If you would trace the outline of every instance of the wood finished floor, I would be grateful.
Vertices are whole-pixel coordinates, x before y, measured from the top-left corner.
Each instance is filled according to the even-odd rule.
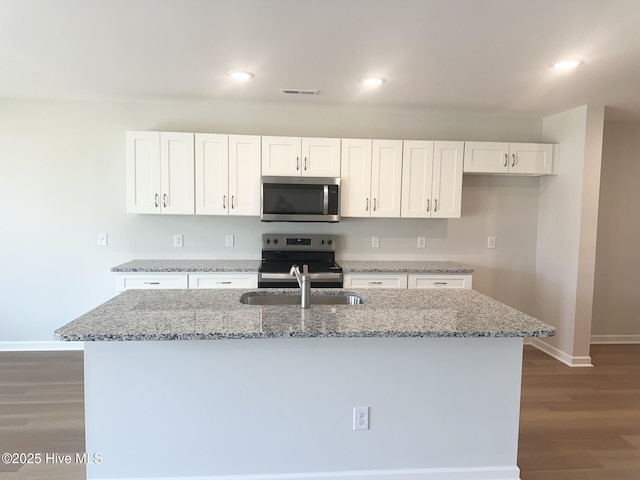
[[[532,347],[525,347],[523,371],[519,456],[521,480],[640,480],[640,345],[594,345],[591,352],[595,367],[571,369]],[[83,359],[82,352],[17,352],[0,354],[0,452],[54,452],[62,454],[84,452]],[[82,480],[86,477],[84,465],[7,465],[0,463],[0,480]]]

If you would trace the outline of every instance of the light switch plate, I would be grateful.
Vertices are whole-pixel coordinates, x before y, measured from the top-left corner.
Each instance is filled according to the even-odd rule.
[[[494,236],[489,236],[487,239],[487,248],[490,249],[495,249],[496,247],[496,237]]]
[[[225,246],[228,247],[233,247],[234,245],[234,235],[226,235],[225,242]]]
[[[422,236],[419,236],[418,239],[418,243],[417,247],[420,248],[425,248],[426,246],[426,237]]]
[[[97,243],[98,241],[98,246],[104,246],[104,247],[108,246],[108,234],[106,233],[98,233],[98,238]]]
[[[371,240],[371,244],[372,248],[378,248],[379,246],[379,237],[377,236],[372,236]]]
[[[174,247],[183,247],[183,235],[181,234],[175,234],[174,237]]]

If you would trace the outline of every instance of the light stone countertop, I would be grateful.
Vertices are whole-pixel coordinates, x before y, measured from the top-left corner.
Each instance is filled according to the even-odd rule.
[[[117,273],[154,273],[233,272],[246,272],[257,273],[261,260],[214,260],[142,259],[130,261],[114,267],[110,271]],[[371,272],[382,273],[429,273],[452,274],[473,274],[473,269],[453,262],[441,261],[361,261],[336,260],[342,268],[344,273]]]
[[[469,289],[363,290],[348,290],[364,298],[364,305],[313,305],[305,311],[296,305],[262,306],[241,304],[238,299],[248,290],[230,289],[226,290],[128,290],[55,331],[55,339],[66,341],[118,341],[246,339],[301,337],[545,337],[555,335],[555,328],[477,292]],[[271,289],[267,290],[252,290],[256,295],[298,293],[299,290]],[[343,289],[313,289],[313,294],[345,294]]]
[[[375,272],[376,273],[428,273],[451,274],[472,274],[474,270],[463,265],[448,261],[395,261],[391,260],[387,261],[358,261],[338,260],[339,265],[343,268],[343,273]]]
[[[208,273],[225,272],[244,272],[257,273],[261,260],[229,260],[195,259],[191,260],[181,259],[139,259],[127,262],[112,268],[111,271],[117,273],[183,273],[204,272]]]

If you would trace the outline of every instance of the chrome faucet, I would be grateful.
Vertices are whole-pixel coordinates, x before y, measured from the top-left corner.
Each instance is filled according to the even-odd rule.
[[[308,271],[308,265],[304,264],[302,274],[298,265],[293,265],[291,266],[289,274],[296,277],[297,282],[301,289],[301,308],[305,309],[309,308],[310,304],[310,290],[311,278]]]

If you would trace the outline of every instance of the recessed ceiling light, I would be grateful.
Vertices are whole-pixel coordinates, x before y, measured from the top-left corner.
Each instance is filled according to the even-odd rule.
[[[246,80],[250,79],[254,76],[251,72],[232,70],[227,72],[227,75],[236,80]]]
[[[569,70],[580,66],[583,62],[582,60],[574,59],[563,59],[554,61],[549,64],[552,68],[560,70]]]
[[[383,78],[379,77],[364,77],[360,79],[360,82],[368,86],[377,86],[381,85],[387,81]]]

